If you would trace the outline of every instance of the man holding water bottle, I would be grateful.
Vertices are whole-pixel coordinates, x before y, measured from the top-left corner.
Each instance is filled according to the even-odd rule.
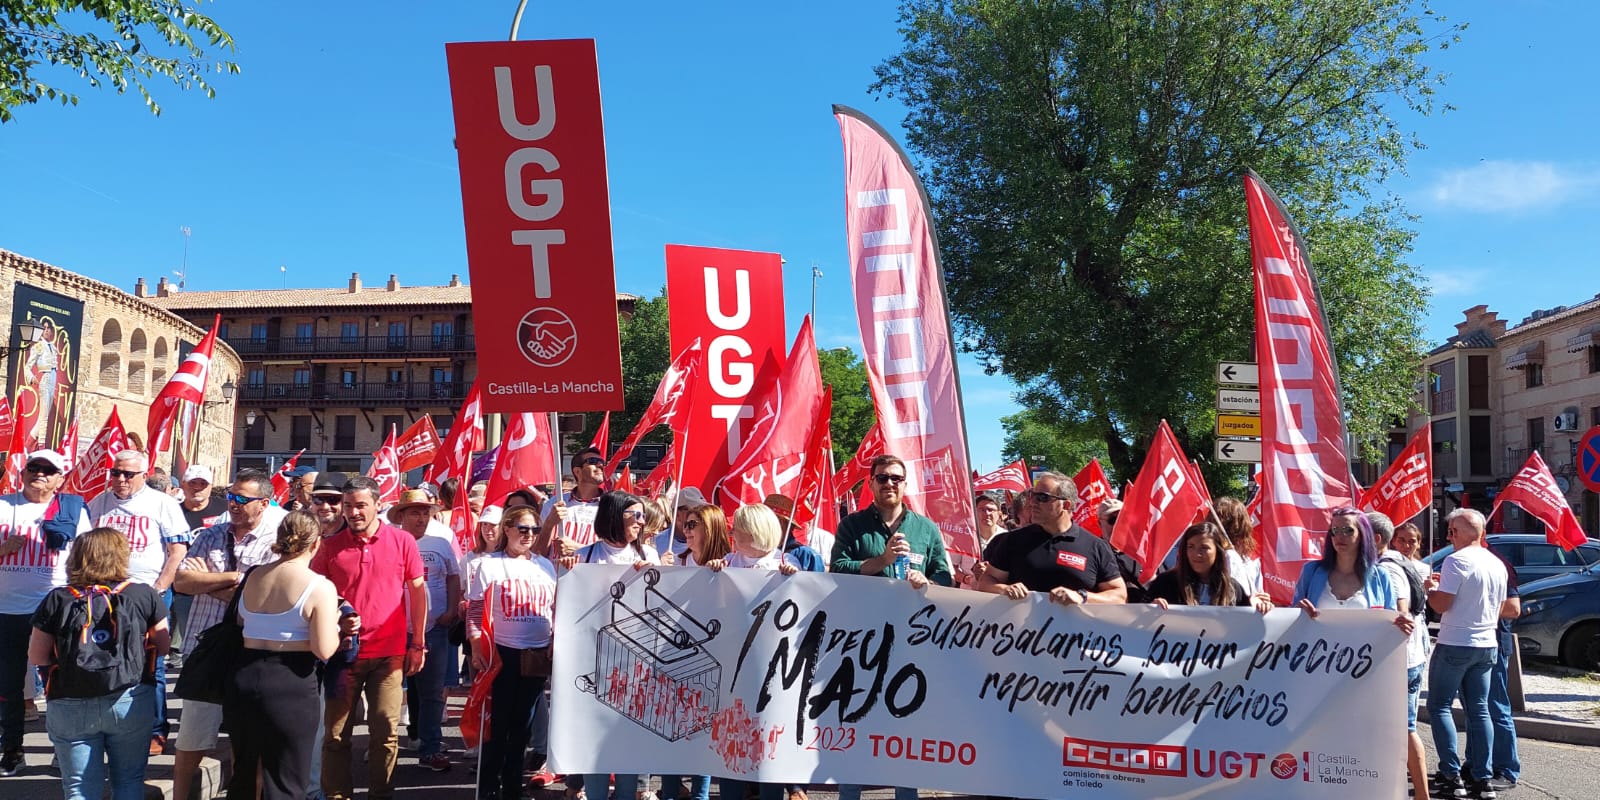
[[[913,588],[919,589],[931,582],[951,587],[953,577],[941,534],[931,520],[907,508],[903,502],[907,470],[903,460],[885,453],[872,460],[870,483],[874,498],[872,506],[844,518],[840,523],[831,555],[831,572],[838,573],[873,575],[906,580]]]
[[[1026,498],[1032,512],[1033,524],[1012,531],[992,544],[985,554],[988,563],[978,582],[978,590],[1024,599],[1032,592],[1047,592],[1052,601],[1065,605],[1096,603],[1126,603],[1127,591],[1115,553],[1106,541],[1073,524],[1071,515],[1078,499],[1074,481],[1061,473],[1046,471],[1039,474]]]

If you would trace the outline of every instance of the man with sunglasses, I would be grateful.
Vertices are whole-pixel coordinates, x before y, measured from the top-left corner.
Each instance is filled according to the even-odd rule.
[[[32,453],[24,464],[22,491],[0,497],[0,603],[0,776],[14,776],[24,767],[23,743],[25,703],[23,688],[27,667],[27,652],[32,629],[31,616],[42,599],[55,587],[65,585],[65,562],[69,540],[91,528],[82,498],[58,494],[68,462],[56,451],[42,450]]]
[[[310,493],[310,511],[318,520],[321,536],[325,539],[344,530],[347,526],[342,510],[342,498],[347,479],[344,474],[335,472],[324,472],[319,474],[317,481]]]
[[[941,534],[931,520],[907,508],[904,503],[905,482],[908,474],[904,462],[896,456],[885,454],[872,460],[870,481],[874,499],[872,506],[845,517],[839,524],[830,559],[831,572],[893,577],[892,569],[898,556],[905,555],[909,562],[906,579],[914,588],[922,588],[930,581],[945,586],[951,586],[953,576]]]
[[[1072,523],[1072,511],[1078,500],[1074,481],[1060,473],[1049,471],[1040,473],[1027,497],[1033,523],[1008,533],[986,552],[987,567],[979,577],[978,589],[1022,600],[1034,591],[1048,593],[1051,600],[1064,605],[1095,603],[1126,603],[1127,591],[1114,553],[1105,541]]]
[[[554,558],[572,555],[578,548],[595,542],[594,522],[605,479],[605,459],[597,448],[587,447],[572,456],[571,469],[574,480],[573,489],[557,498],[552,497],[545,502],[541,511],[542,521],[540,534],[534,545],[534,552]]]
[[[279,556],[272,550],[278,527],[287,512],[270,504],[272,490],[269,475],[255,469],[240,470],[224,496],[227,506],[227,519],[197,532],[173,582],[176,590],[193,596],[183,645],[186,656],[191,653],[201,634],[222,620],[234,591],[246,571],[255,566],[276,561]],[[222,720],[221,705],[185,699],[175,742],[174,797],[187,797],[202,758],[215,747]]]
[[[152,586],[170,609],[172,602],[171,587],[180,563],[186,557],[191,541],[190,531],[178,501],[161,490],[150,487],[144,479],[148,466],[145,454],[128,448],[115,454],[106,490],[89,502],[88,511],[93,525],[112,528],[123,533],[129,544],[128,579]],[[165,659],[153,661],[156,686],[156,712],[149,751],[151,755],[160,755],[164,750],[171,729],[167,717]]]

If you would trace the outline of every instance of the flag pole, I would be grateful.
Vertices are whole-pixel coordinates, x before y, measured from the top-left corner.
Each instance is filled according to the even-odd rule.
[[[553,472],[554,478],[554,485],[552,489],[552,495],[558,503],[561,499],[560,489],[562,481],[562,457],[561,434],[559,428],[559,414],[555,412],[548,412],[548,422],[551,433],[551,446],[554,468]],[[506,454],[502,452],[502,457]]]

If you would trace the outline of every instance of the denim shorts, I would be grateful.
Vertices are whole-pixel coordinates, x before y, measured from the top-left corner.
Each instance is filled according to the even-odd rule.
[[[1408,732],[1415,732],[1417,719],[1419,702],[1423,679],[1427,664],[1425,662],[1407,670],[1407,708]]]

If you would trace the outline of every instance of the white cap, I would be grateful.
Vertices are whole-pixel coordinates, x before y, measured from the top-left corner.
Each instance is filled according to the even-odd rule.
[[[679,493],[676,504],[676,508],[695,508],[700,506],[707,505],[706,499],[700,489],[691,486],[685,488]]]
[[[501,522],[503,509],[499,506],[493,505],[485,506],[478,518],[479,524],[493,524],[497,525]]]
[[[55,467],[57,471],[63,473],[68,470],[69,466],[65,457],[61,454],[53,450],[44,449],[35,451],[28,456],[26,464],[41,460],[45,461]]]
[[[188,467],[183,474],[183,483],[198,479],[203,481],[209,485],[213,482],[212,475],[212,471],[209,467],[199,464],[195,464]]]

